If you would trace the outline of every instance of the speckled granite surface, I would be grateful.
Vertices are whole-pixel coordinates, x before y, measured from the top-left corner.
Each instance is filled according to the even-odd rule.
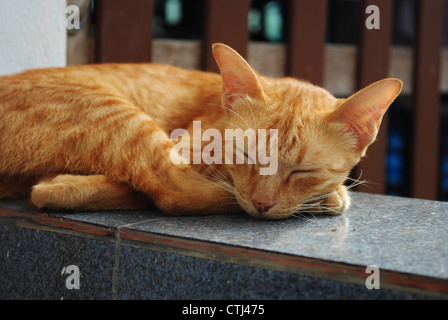
[[[421,292],[411,290],[415,281],[426,290],[447,290],[448,280],[448,203],[357,193],[352,193],[352,207],[342,216],[321,216],[303,215],[280,221],[265,221],[255,220],[243,214],[199,217],[169,217],[155,211],[68,213],[50,213],[32,210],[24,201],[0,201],[0,208],[13,213],[0,213],[1,241],[4,245],[0,250],[0,272],[11,274],[20,270],[20,259],[12,260],[18,242],[22,240],[21,255],[28,257],[31,265],[34,261],[44,270],[61,268],[61,264],[71,264],[69,251],[60,249],[73,242],[72,259],[86,266],[84,282],[95,283],[103,279],[98,288],[104,294],[88,294],[89,290],[84,286],[84,294],[70,295],[74,298],[101,297],[125,299],[152,298],[163,299],[264,298],[368,298],[421,297]],[[366,290],[362,270],[369,265],[375,265],[386,272],[381,280],[393,285],[380,290]],[[14,281],[5,282],[0,279],[0,297],[16,297],[21,295],[12,289]],[[104,263],[97,263],[98,279],[93,276],[91,262],[104,259]],[[55,290],[51,298],[70,297],[66,293]],[[239,287],[248,283],[255,283],[244,290]],[[19,212],[27,212],[27,217],[21,217]],[[211,284],[216,290],[206,289]],[[51,279],[46,283],[57,284]],[[394,287],[394,283],[401,283],[399,287]],[[19,223],[29,220],[33,223]],[[43,243],[36,247],[35,243]]]

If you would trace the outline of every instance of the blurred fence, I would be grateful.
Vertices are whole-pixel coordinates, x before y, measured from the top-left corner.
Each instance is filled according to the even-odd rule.
[[[444,0],[416,0],[415,18],[416,22],[416,40],[405,71],[398,71],[411,73],[409,90],[412,94],[412,113],[410,131],[410,150],[405,156],[410,158],[406,182],[409,196],[428,199],[443,199],[442,180],[442,158],[441,127],[441,95],[442,61],[446,60],[443,49],[444,15]],[[155,51],[153,33],[154,0],[95,0],[95,62],[149,62]],[[284,57],[282,74],[308,80],[317,85],[325,85],[325,66],[329,58],[329,49],[326,43],[327,35],[329,0],[289,0],[287,4],[285,29],[287,35],[283,49]],[[204,8],[203,20],[204,32],[194,48],[198,59],[197,67],[210,71],[218,71],[212,55],[211,46],[213,42],[222,42],[231,46],[241,54],[247,58],[250,40],[248,28],[248,17],[251,6],[251,0],[203,0]],[[391,42],[394,13],[394,0],[362,0],[363,9],[360,13],[363,22],[367,16],[365,8],[375,4],[380,10],[380,29],[368,29],[362,22],[359,27],[360,39],[355,55],[355,71],[352,77],[355,91],[377,80],[390,76],[391,62],[393,58]],[[388,115],[384,120],[376,143],[369,148],[367,158],[360,163],[353,176],[358,176],[362,171],[362,179],[374,182],[368,187],[358,187],[360,191],[379,193],[386,193],[388,180],[387,169],[388,131]]]

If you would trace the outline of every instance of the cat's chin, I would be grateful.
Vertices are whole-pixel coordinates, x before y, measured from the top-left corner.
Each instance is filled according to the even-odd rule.
[[[245,208],[245,212],[249,214],[252,217],[257,219],[268,220],[278,220],[287,219],[287,218],[292,216],[296,212],[292,211],[291,212],[281,211],[276,211],[260,213],[254,210],[246,210]]]
[[[310,205],[311,204],[304,205],[297,210],[283,210],[279,211],[273,210],[269,212],[260,213],[254,210],[250,210],[244,209],[250,216],[257,219],[270,220],[279,220],[286,219],[297,214],[328,215],[341,215],[350,205],[350,198],[345,188],[340,192],[328,197],[323,201]]]
[[[263,215],[257,214],[249,214],[253,217],[258,219],[269,220],[282,220],[292,216],[293,214],[294,213],[289,213],[285,214],[280,213],[276,214],[261,214]]]

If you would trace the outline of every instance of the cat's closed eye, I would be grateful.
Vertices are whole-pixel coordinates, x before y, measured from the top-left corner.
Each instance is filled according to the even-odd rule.
[[[301,174],[306,174],[319,172],[317,168],[311,168],[309,169],[299,169],[291,171],[287,179],[288,182],[293,176]]]

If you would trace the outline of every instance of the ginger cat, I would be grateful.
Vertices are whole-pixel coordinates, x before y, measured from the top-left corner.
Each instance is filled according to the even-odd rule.
[[[360,161],[369,145],[374,141],[384,113],[401,91],[402,83],[399,79],[386,79],[375,83],[346,99],[338,99],[322,88],[291,78],[272,79],[259,76],[237,52],[224,44],[215,44],[212,49],[222,75],[155,64],[107,64],[33,70],[14,75],[0,77],[0,198],[30,198],[32,204],[39,208],[79,210],[142,209],[154,204],[168,214],[201,214],[224,213],[241,208],[253,217],[271,219],[286,218],[302,210],[317,213],[339,214],[349,206],[349,195],[344,184],[352,167]],[[244,150],[245,164],[175,164],[171,159],[171,151],[177,142],[170,140],[170,133],[177,128],[186,128],[191,134],[193,121],[201,121],[201,131],[212,128],[224,133],[224,129],[278,129],[278,168],[275,174],[260,175],[261,163],[250,163]]]

